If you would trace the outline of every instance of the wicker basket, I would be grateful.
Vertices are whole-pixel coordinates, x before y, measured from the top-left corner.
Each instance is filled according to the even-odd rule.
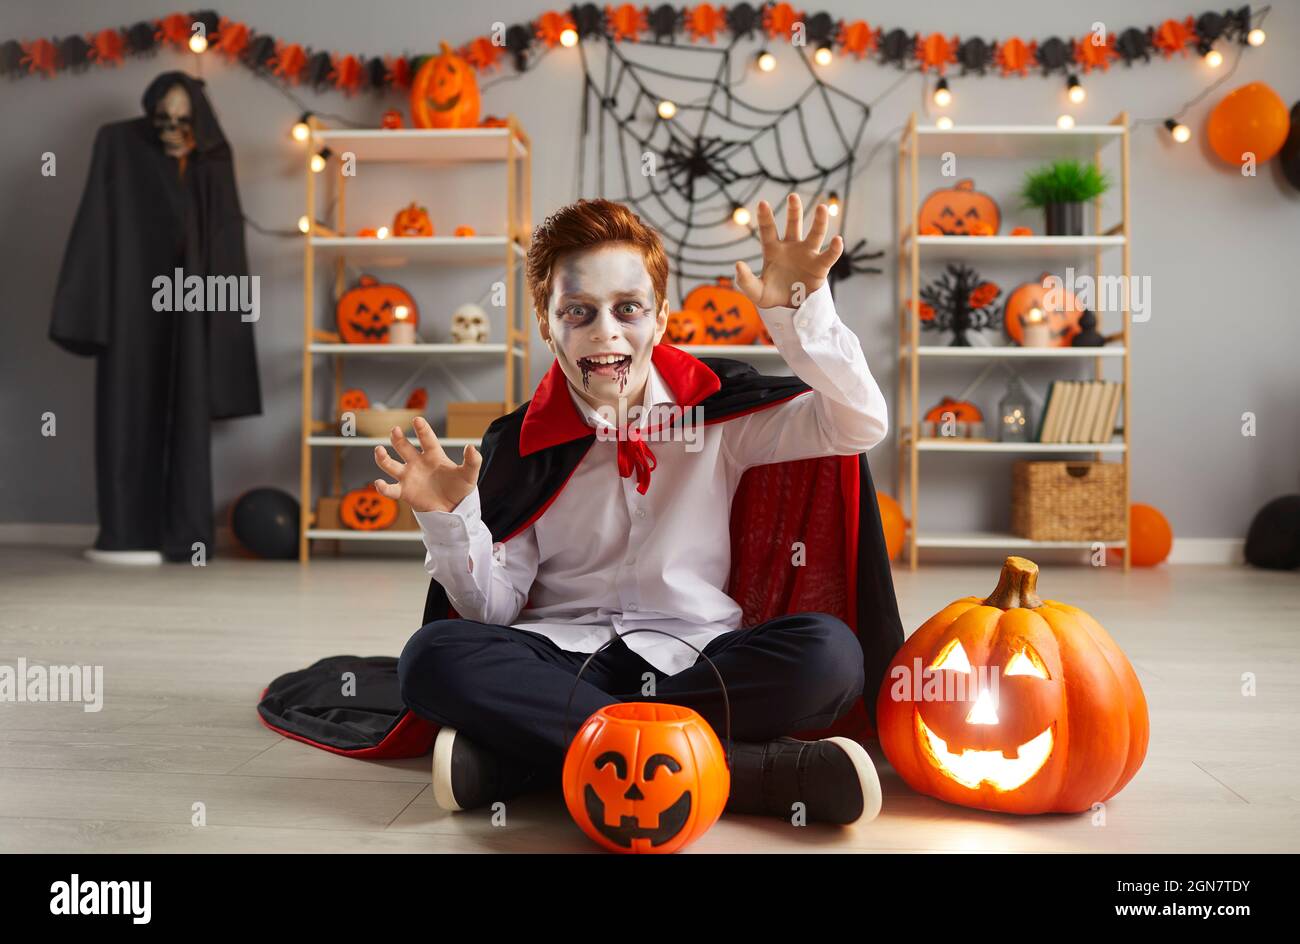
[[[1058,541],[1115,541],[1124,539],[1126,526],[1124,499],[1124,469],[1121,463],[1047,461],[1017,461],[1013,468],[1012,501],[1012,531],[1016,536],[1033,540]]]

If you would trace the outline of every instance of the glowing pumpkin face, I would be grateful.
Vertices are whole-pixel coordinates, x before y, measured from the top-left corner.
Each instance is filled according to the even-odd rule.
[[[705,329],[705,317],[701,312],[687,309],[669,313],[663,340],[673,344],[693,344],[702,343]]]
[[[999,205],[986,194],[974,190],[973,180],[967,179],[958,182],[951,188],[937,189],[927,196],[919,211],[919,229],[922,235],[931,234],[936,230],[945,235],[965,236],[978,235],[994,235],[999,231],[1001,221]]]
[[[716,283],[698,286],[686,295],[682,308],[700,312],[705,320],[703,336],[700,343],[713,344],[750,344],[756,341],[764,326],[756,307],[743,293],[733,288],[730,278],[720,277]]]
[[[339,399],[339,413],[368,409],[370,405],[367,394],[359,388],[352,388],[343,391]]]
[[[669,704],[626,702],[601,708],[586,721],[567,751],[563,769],[563,791],[569,812],[581,829],[594,841],[609,851],[627,853],[666,853],[678,851],[701,836],[719,819],[729,795],[730,779],[723,748],[708,723],[693,710]]]
[[[400,237],[430,237],[434,235],[434,228],[426,208],[413,202],[395,213],[392,229],[392,235]]]
[[[1038,280],[1024,283],[1016,287],[1008,297],[1004,309],[1004,325],[1008,336],[1018,344],[1023,343],[1024,326],[1032,309],[1038,309],[1047,323],[1052,346],[1070,346],[1071,341],[1080,331],[1079,320],[1083,312],[1075,295],[1062,286],[1055,290],[1051,290],[1050,273],[1043,273]]]
[[[895,657],[878,698],[878,731],[887,758],[912,789],[957,804],[1007,813],[1079,812],[1116,794],[1138,772],[1148,743],[1148,713],[1140,684],[1128,660],[1101,626],[1083,611],[1064,603],[1037,598],[1037,566],[1024,558],[1009,557],[996,590],[985,600],[969,596],[945,607],[912,635]]]
[[[355,287],[344,293],[336,307],[336,318],[339,336],[343,342],[357,344],[387,344],[390,327],[396,317],[396,309],[406,307],[408,322],[418,325],[418,311],[414,300],[402,287],[388,283],[381,283],[371,276],[363,275]]]
[[[365,531],[386,529],[395,522],[399,511],[397,502],[381,494],[372,486],[345,493],[340,504],[340,520],[347,528]]]
[[[469,128],[478,125],[480,110],[480,97],[473,69],[464,59],[454,53],[446,42],[442,42],[440,54],[427,58],[416,72],[411,88],[410,101],[412,122],[418,128]]]

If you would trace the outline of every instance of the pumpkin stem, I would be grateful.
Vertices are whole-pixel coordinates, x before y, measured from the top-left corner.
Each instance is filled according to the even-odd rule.
[[[1037,564],[1023,557],[1011,556],[1006,558],[995,590],[983,601],[984,605],[992,606],[1005,610],[1016,608],[1032,609],[1042,606],[1043,602],[1036,592],[1036,586],[1039,570]]]

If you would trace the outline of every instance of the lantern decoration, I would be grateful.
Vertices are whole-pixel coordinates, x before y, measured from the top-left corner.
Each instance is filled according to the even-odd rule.
[[[342,496],[339,508],[340,521],[345,527],[355,530],[370,531],[388,529],[397,519],[399,510],[397,501],[380,494],[372,484],[364,488],[351,491]]]
[[[1043,273],[1038,280],[1024,283],[1018,286],[1008,295],[1003,314],[1006,333],[1016,343],[1025,346],[1036,346],[1026,342],[1025,325],[1045,321],[1047,328],[1048,346],[1062,347],[1070,346],[1073,337],[1080,332],[1079,321],[1082,310],[1075,295],[1062,286],[1058,290],[1049,291],[1051,273]]]
[[[563,767],[563,793],[569,812],[582,831],[608,851],[626,853],[670,853],[682,849],[703,835],[720,817],[730,792],[730,775],[721,743],[705,719],[689,708],[664,703],[622,702],[601,708],[586,721],[568,748]]]
[[[973,403],[967,400],[960,400],[945,396],[940,402],[926,413],[922,426],[922,435],[926,437],[976,439],[984,438],[984,419],[981,410]]]
[[[370,275],[362,275],[357,285],[343,294],[336,305],[336,320],[341,341],[350,344],[383,344],[389,342],[389,335],[399,307],[405,307],[411,324],[418,324],[418,309],[413,298],[406,290],[395,284],[380,282]]]
[[[756,342],[763,327],[763,322],[755,305],[741,292],[733,287],[731,279],[721,276],[716,283],[708,283],[695,287],[683,300],[683,308],[699,312],[705,320],[704,331],[700,343],[711,344],[750,344]]]
[[[410,105],[412,122],[415,128],[468,128],[477,126],[480,112],[480,97],[474,71],[464,59],[454,53],[447,43],[442,42],[440,54],[428,57],[416,72],[411,86]]]
[[[929,230],[937,230],[938,234],[958,236],[977,235],[996,235],[1000,228],[1001,216],[999,204],[987,194],[975,190],[972,178],[958,181],[952,188],[942,188],[932,191],[923,202],[919,211],[919,225],[922,235],[934,234]]]
[[[1206,127],[1209,144],[1219,158],[1230,165],[1239,166],[1249,153],[1258,164],[1268,160],[1279,152],[1287,138],[1290,127],[1290,116],[1284,102],[1271,87],[1261,82],[1253,82],[1234,90],[1226,95],[1211,111]]]
[[[996,589],[988,598],[966,597],[949,604],[910,636],[894,659],[877,699],[878,730],[885,756],[913,790],[959,805],[1014,814],[1087,811],[1118,793],[1140,769],[1148,745],[1149,723],[1146,700],[1131,664],[1103,627],[1080,608],[1037,596],[1038,565],[1022,557],[1007,557]]]
[[[1024,386],[1018,377],[1012,377],[1006,393],[999,403],[999,442],[1024,443],[1033,441],[1034,419],[1031,400]]]

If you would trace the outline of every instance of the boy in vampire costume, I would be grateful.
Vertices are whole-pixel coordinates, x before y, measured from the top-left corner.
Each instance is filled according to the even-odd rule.
[[[784,236],[766,202],[757,209],[764,261],[760,276],[738,261],[735,284],[753,303],[794,377],[767,377],[732,359],[695,357],[666,344],[668,264],[658,235],[624,206],[604,200],[582,200],[551,215],[533,234],[527,269],[541,336],[556,357],[531,401],[491,425],[479,451],[467,446],[460,464],[449,459],[426,421],[415,420],[418,451],[396,427],[391,436],[396,458],[377,447],[378,490],[412,505],[423,533],[431,582],[422,628],[408,642],[396,667],[401,703],[414,714],[382,714],[370,730],[336,703],[338,671],[362,670],[373,704],[391,665],[342,656],[275,681],[259,706],[265,723],[289,736],[355,756],[392,756],[385,746],[416,750],[434,726],[433,796],[445,810],[473,809],[558,780],[563,757],[578,722],[618,700],[660,701],[694,708],[721,734],[725,704],[712,666],[726,683],[732,731],[730,811],[788,817],[799,802],[810,820],[846,824],[872,819],[881,807],[880,781],[859,739],[871,733],[870,706],[902,634],[866,453],[887,433],[886,405],[856,338],[836,314],[826,277],[843,248],[839,235],[824,246],[830,213],[820,204],[805,235],[799,197],[788,197]]]

